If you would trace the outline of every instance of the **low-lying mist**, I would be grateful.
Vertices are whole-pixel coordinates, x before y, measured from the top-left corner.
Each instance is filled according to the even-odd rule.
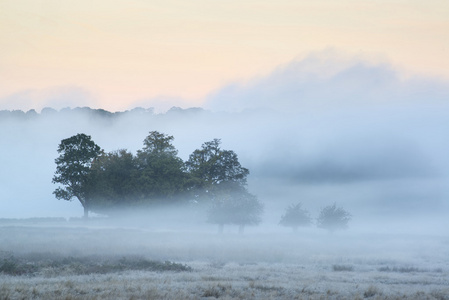
[[[420,232],[447,234],[449,207],[449,140],[446,135],[449,130],[449,90],[447,82],[421,78],[402,79],[389,65],[371,65],[359,60],[333,64],[318,57],[311,58],[282,67],[267,76],[242,84],[236,84],[223,88],[207,98],[203,108],[173,108],[165,113],[155,114],[152,110],[136,109],[123,113],[110,114],[88,109],[65,109],[58,112],[46,109],[39,113],[1,112],[0,117],[0,191],[0,218],[61,217],[80,217],[83,209],[78,202],[57,201],[51,192],[56,188],[51,182],[55,169],[56,150],[60,141],[78,133],[90,134],[93,140],[106,151],[126,149],[134,153],[142,147],[143,140],[152,129],[175,137],[174,143],[183,161],[203,143],[220,137],[223,149],[235,150],[242,165],[250,170],[248,189],[266,205],[262,224],[247,231],[272,231],[287,230],[278,226],[280,217],[288,205],[300,202],[315,218],[322,207],[336,202],[354,216],[349,224],[349,230]],[[200,214],[196,220],[203,228],[215,228]],[[180,215],[178,224],[183,227]]]
[[[225,299],[291,299],[295,298],[314,299],[359,299],[375,297],[375,299],[444,299],[448,293],[447,276],[449,270],[447,237],[390,233],[384,234],[348,231],[332,234],[312,228],[302,229],[295,233],[291,231],[264,232],[262,227],[256,232],[240,235],[232,228],[219,235],[210,227],[206,227],[197,220],[189,219],[190,214],[183,212],[176,223],[174,217],[177,213],[177,209],[166,211],[156,211],[146,216],[133,215],[133,219],[99,219],[62,221],[48,220],[34,220],[31,227],[26,225],[30,220],[11,221],[15,226],[0,226],[0,296],[14,299],[20,298],[58,299],[68,297],[107,299],[151,298],[166,299],[200,299],[204,298]]]

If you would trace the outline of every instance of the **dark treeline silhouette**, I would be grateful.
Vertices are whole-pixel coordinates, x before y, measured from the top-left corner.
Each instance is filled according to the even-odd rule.
[[[155,113],[154,108],[147,108],[137,107],[130,110],[112,112],[102,109],[95,109],[88,107],[63,108],[58,110],[48,107],[44,107],[39,114],[34,108],[27,111],[17,110],[0,110],[0,120],[8,120],[12,119],[23,120],[61,115],[59,116],[82,114],[97,118],[111,119],[127,115],[140,115],[155,116],[160,114]],[[177,107],[173,107],[164,114],[184,114],[195,113],[205,111],[201,108],[190,108],[184,109]]]

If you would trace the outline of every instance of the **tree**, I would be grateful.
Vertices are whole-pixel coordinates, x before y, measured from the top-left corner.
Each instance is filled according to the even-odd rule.
[[[94,160],[91,166],[91,170],[89,174],[88,187],[88,193],[91,200],[90,207],[92,211],[109,214],[116,209],[135,205],[137,197],[136,193],[137,189],[137,184],[136,179],[138,176],[136,159],[133,154],[124,149],[107,153],[103,153]]]
[[[241,166],[236,153],[230,150],[222,150],[220,147],[221,139],[214,139],[214,140],[204,143],[201,148],[196,150],[190,155],[186,165],[187,169],[191,176],[191,184],[193,188],[197,193],[197,196],[201,195],[213,200],[214,194],[224,187],[231,184],[242,187],[246,185],[249,172],[249,170]]]
[[[326,229],[331,232],[341,229],[347,229],[347,224],[351,218],[351,214],[342,208],[336,206],[336,203],[332,204],[321,209],[320,213],[317,219],[317,226],[320,228]]]
[[[263,211],[263,204],[258,200],[256,196],[251,194],[244,188],[240,187],[236,187],[235,189],[223,189],[218,193],[215,196],[208,211],[208,223],[219,224],[219,233],[223,232],[224,225],[231,224],[239,226],[239,233],[243,233],[245,225],[258,225],[261,221],[261,215]]]
[[[143,143],[144,145],[143,150],[139,151],[139,153],[143,154],[162,155],[166,155],[172,157],[176,157],[178,152],[172,144],[174,137],[161,133],[157,131],[151,131],[145,139]]]
[[[57,166],[52,182],[56,184],[60,184],[63,186],[57,188],[53,193],[57,199],[61,199],[70,201],[74,198],[78,199],[84,209],[84,217],[87,218],[89,209],[90,199],[88,195],[89,185],[88,183],[91,164],[102,152],[101,148],[92,140],[90,136],[83,134],[78,134],[67,139],[62,140],[58,148],[59,157],[54,160]]]
[[[257,197],[249,193],[246,188],[249,169],[242,167],[235,152],[230,150],[224,150],[220,148],[221,139],[215,139],[211,141],[203,143],[201,149],[197,149],[190,155],[186,165],[188,171],[190,175],[190,187],[196,199],[206,201],[210,206],[208,212],[208,222],[218,224],[219,226],[219,232],[222,232],[225,224],[233,224],[239,226],[239,231],[243,232],[245,225],[255,225],[260,223],[260,216],[263,211],[263,205],[258,201]]]
[[[301,208],[301,203],[296,203],[298,204],[288,206],[284,215],[282,215],[282,216],[279,224],[283,226],[290,227],[292,228],[294,232],[297,232],[299,226],[307,226],[311,224],[312,220],[308,211],[304,209]]]
[[[184,163],[177,155],[178,152],[172,144],[174,137],[154,131],[151,131],[144,141],[144,148],[137,153],[137,168],[139,175],[137,182],[138,190],[141,199],[147,200],[173,200],[178,196],[185,191],[187,176]]]

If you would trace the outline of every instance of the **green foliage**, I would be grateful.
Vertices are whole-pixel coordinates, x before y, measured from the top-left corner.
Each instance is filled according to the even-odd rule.
[[[204,143],[201,148],[196,150],[190,155],[186,165],[187,169],[190,174],[190,185],[196,199],[210,203],[208,214],[208,222],[220,225],[220,232],[225,224],[232,224],[240,226],[240,232],[245,225],[255,225],[260,223],[260,217],[263,210],[263,205],[258,201],[257,197],[249,193],[246,188],[248,174],[249,170],[241,166],[236,153],[230,150],[224,150],[220,148],[221,141],[215,138],[214,140]]]
[[[101,213],[107,213],[120,207],[133,205],[136,198],[137,182],[138,172],[136,159],[133,154],[123,149],[100,155],[92,164],[89,179],[89,195],[92,200],[90,206],[93,211]]]
[[[109,214],[125,209],[151,204],[173,202],[180,198],[186,191],[187,174],[185,170],[184,162],[177,156],[178,150],[172,145],[173,137],[152,130],[144,141],[144,149],[138,151],[136,156],[124,149],[100,155],[93,163],[91,167],[89,186],[89,196],[93,199],[91,207],[94,212]]]
[[[210,205],[209,221],[218,224],[235,224],[241,226],[259,224],[263,206],[257,199],[246,190],[246,178],[250,171],[241,166],[237,156],[233,151],[220,149],[220,139],[204,143],[201,148],[194,151],[186,163],[177,156],[178,152],[172,143],[174,137],[152,130],[143,142],[143,148],[134,155],[125,149],[105,153],[86,135],[80,134],[62,141],[58,149],[60,156],[56,159],[57,169],[53,182],[65,185],[54,192],[57,198],[69,200],[76,196],[86,209],[108,215],[128,209],[157,204],[172,204],[181,199],[187,200],[191,197],[207,200]]]
[[[158,200],[174,199],[185,191],[188,176],[185,170],[184,162],[177,155],[178,152],[172,144],[173,136],[169,136],[153,130],[144,141],[144,148],[137,153],[137,167],[139,174],[136,182],[140,198]]]
[[[53,192],[57,199],[61,199],[69,201],[76,197],[85,209],[85,216],[87,217],[89,203],[88,192],[88,179],[92,163],[102,152],[100,147],[92,141],[90,136],[83,134],[78,134],[67,139],[62,140],[58,147],[59,156],[55,161],[57,166],[55,174],[53,178],[53,183],[63,185],[59,187]]]
[[[157,131],[151,131],[144,141],[144,147],[142,151],[139,151],[140,154],[155,155],[165,155],[175,157],[178,153],[177,149],[171,144],[175,137],[160,133]]]
[[[285,214],[282,216],[279,224],[283,226],[290,227],[295,231],[296,231],[298,227],[303,226],[307,226],[311,224],[312,220],[308,211],[304,209],[301,208],[301,203],[298,203],[294,205],[290,205],[286,210]]]
[[[347,228],[347,224],[351,218],[351,214],[340,207],[337,207],[335,202],[333,205],[326,206],[321,210],[319,215],[317,219],[317,226],[320,228],[326,229],[332,232],[339,229],[343,229]]]
[[[204,143],[201,148],[196,150],[190,155],[186,165],[187,169],[191,176],[190,182],[198,198],[213,199],[215,194],[222,190],[227,189],[229,185],[240,186],[245,186],[247,182],[247,178],[249,170],[241,166],[236,153],[230,150],[223,150],[219,147],[221,142],[218,138],[214,140]]]

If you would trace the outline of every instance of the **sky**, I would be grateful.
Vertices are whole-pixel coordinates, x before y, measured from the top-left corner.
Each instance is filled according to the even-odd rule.
[[[129,109],[138,106],[159,108],[209,106],[224,87],[234,84],[243,84],[268,75],[283,67],[305,61],[318,52],[320,56],[344,57],[346,62],[355,60],[377,65],[386,65],[401,78],[420,77],[439,84],[449,81],[449,2],[445,0],[410,1],[396,0],[340,0],[295,1],[289,0],[267,1],[215,1],[195,0],[191,1],[167,0],[162,1],[136,0],[87,0],[71,1],[49,0],[0,0],[0,109],[40,110],[47,106],[57,108],[83,106],[106,109],[112,111]]]

